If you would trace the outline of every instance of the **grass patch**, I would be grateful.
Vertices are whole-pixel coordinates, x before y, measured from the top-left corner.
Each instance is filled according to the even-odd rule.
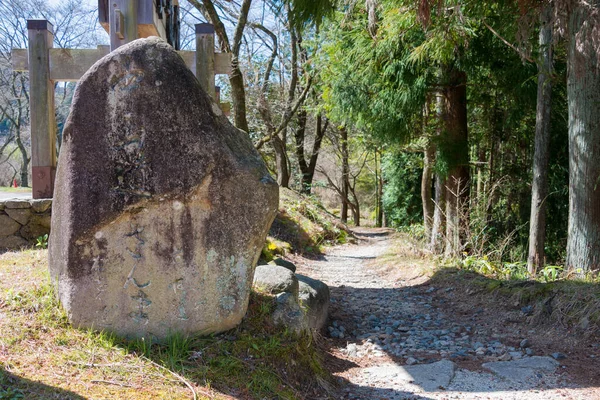
[[[28,187],[16,187],[18,188],[10,187],[4,187],[0,186],[0,192],[17,193],[30,193],[32,192],[32,188]]]
[[[466,268],[458,262],[458,266],[441,266],[431,278],[430,283],[435,286],[452,286],[461,292],[470,295],[477,295],[487,298],[491,295],[496,296],[494,301],[504,303],[508,307],[519,311],[526,316],[529,323],[535,325],[558,325],[568,329],[575,329],[585,334],[597,332],[600,328],[600,286],[596,280],[567,278],[556,278],[553,272],[549,278],[542,273],[535,279],[526,279],[527,274],[522,271],[519,266],[509,265],[502,268],[490,268],[486,265],[482,268]]]
[[[247,315],[240,327],[222,334],[205,337],[186,337],[175,334],[160,344],[144,339],[126,341],[109,333],[73,329],[58,302],[47,273],[47,250],[28,250],[0,255],[0,378],[0,399],[45,399],[49,398],[190,399],[194,391],[198,399],[227,399],[231,398],[282,399],[308,398],[313,391],[323,392],[319,382],[327,381],[328,375],[321,365],[320,354],[312,336],[296,336],[272,325],[269,318],[274,304],[274,297],[252,293]]]
[[[280,201],[278,213],[269,233],[271,240],[285,243],[289,245],[291,251],[307,254],[320,254],[323,246],[347,243],[351,236],[346,226],[340,223],[335,216],[326,210],[315,197],[301,195],[291,190],[284,188],[280,188]]]

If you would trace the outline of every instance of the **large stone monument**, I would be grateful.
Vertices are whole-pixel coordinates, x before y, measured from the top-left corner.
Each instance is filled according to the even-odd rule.
[[[237,325],[246,312],[254,269],[278,205],[278,188],[246,134],[232,126],[205,92],[184,62],[168,44],[157,38],[137,40],[114,51],[97,62],[79,82],[64,132],[56,179],[49,251],[51,277],[57,285],[60,299],[74,326],[112,331],[122,336],[163,338],[171,333],[207,333],[227,330]]]

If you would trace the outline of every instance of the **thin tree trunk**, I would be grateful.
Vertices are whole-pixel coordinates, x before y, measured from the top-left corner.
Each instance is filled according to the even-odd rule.
[[[197,0],[191,0],[190,3],[208,18],[215,28],[215,32],[219,39],[221,52],[232,53],[232,60],[231,64],[232,70],[229,76],[233,106],[234,125],[245,132],[249,131],[246,112],[246,108],[245,89],[243,75],[239,67],[239,55],[243,34],[252,0],[243,0],[234,33],[233,42],[231,46],[230,44],[226,29],[217,12],[212,0],[202,0],[203,9]]]
[[[572,271],[579,270],[584,273],[600,267],[600,163],[597,158],[600,152],[600,68],[596,46],[597,44],[598,14],[600,10],[600,2],[595,0],[585,3],[578,0],[572,9],[569,24],[568,69],[567,85],[569,120],[569,222],[567,246],[567,268]]]
[[[20,151],[22,160],[21,164],[20,175],[20,183],[21,187],[29,187],[28,181],[29,159],[27,154],[27,150],[21,141],[20,134],[17,134],[16,139],[16,143]]]
[[[381,163],[381,154],[380,157],[379,169],[378,196],[378,205],[377,222],[377,226],[380,227],[384,226],[384,220],[383,199],[382,201],[383,193],[383,181]]]
[[[445,227],[446,189],[445,187],[446,183],[446,179],[440,174],[438,172],[435,176],[435,200],[430,242],[430,250],[435,254],[440,254],[443,250],[443,242]]]
[[[309,180],[309,167],[305,159],[304,146],[306,128],[307,118],[307,113],[304,109],[297,112],[297,119],[298,127],[294,132],[296,157],[298,161],[299,167],[302,175],[300,192],[304,194],[310,194],[310,182],[312,182],[312,176]]]
[[[426,241],[429,243],[431,239],[434,210],[434,205],[432,197],[433,162],[435,154],[434,146],[429,140],[424,150],[423,160],[424,164],[421,185],[421,195],[423,211],[423,223]]]
[[[475,199],[476,199],[476,206],[482,202],[484,198],[484,187],[485,187],[484,183],[483,174],[484,164],[486,161],[486,154],[482,145],[478,145],[478,152],[477,150],[478,155],[477,176],[477,184],[476,189],[477,191]]]
[[[347,131],[345,127],[341,127],[340,130],[341,145],[342,159],[342,199],[341,220],[343,223],[347,223],[348,215],[348,209],[349,181],[349,159],[348,152],[347,135]]]
[[[446,178],[439,172],[435,174],[434,187],[434,209],[430,240],[430,251],[435,254],[440,254],[443,250],[443,246],[446,218],[445,220],[446,198]],[[443,96],[440,92],[436,97],[436,112],[438,121],[438,130],[437,134],[440,138],[443,134],[443,122],[444,112],[443,114],[444,102]],[[441,150],[438,146],[436,157],[440,156]]]
[[[308,194],[310,194],[312,187],[312,182],[314,177],[314,173],[316,169],[317,162],[321,147],[322,141],[327,130],[329,122],[327,118],[323,124],[323,118],[320,112],[317,116],[317,122],[315,136],[315,140],[314,140],[310,159],[308,167],[308,175],[303,183],[303,187],[307,187]]]
[[[379,154],[379,150],[375,149],[375,169],[376,191],[376,216],[375,227],[382,227],[383,225],[382,193],[382,186],[381,161],[381,157]],[[379,157],[379,163],[378,160],[378,155]]]
[[[467,119],[466,76],[464,72],[452,69],[447,72],[448,85],[445,91],[444,123],[447,142],[453,153],[446,155],[450,165],[448,177],[446,183],[446,238],[445,257],[458,257],[463,247],[464,229],[468,224],[468,214],[465,206],[468,206],[469,192],[469,171],[468,163],[469,159]]]
[[[359,225],[360,227],[360,206],[357,197],[354,197],[355,201],[352,205],[351,209],[353,217],[354,225],[358,227]],[[353,194],[354,196],[354,190],[352,190]]]
[[[538,78],[537,101],[536,124],[531,207],[529,241],[528,270],[531,275],[535,274],[537,270],[543,268],[545,255],[544,251],[546,228],[546,198],[548,194],[548,171],[550,139],[550,126],[552,86],[551,76],[553,59],[552,48],[552,25],[553,7],[549,4],[545,4],[540,16],[541,27],[539,35],[540,57],[538,64]]]
[[[277,181],[280,187],[288,188],[289,186],[290,175],[288,165],[289,167],[285,146],[281,138],[278,135],[274,136],[272,141],[275,152],[277,175]]]

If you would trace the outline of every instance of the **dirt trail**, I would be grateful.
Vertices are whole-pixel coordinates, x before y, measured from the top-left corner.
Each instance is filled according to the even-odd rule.
[[[491,310],[473,304],[471,316],[460,315],[452,298],[460,296],[453,287],[433,287],[427,283],[427,259],[410,258],[390,269],[383,262],[393,243],[390,237],[391,231],[383,229],[360,229],[355,232],[360,240],[358,244],[341,246],[332,249],[320,260],[297,259],[298,272],[322,280],[330,286],[332,298],[329,326],[325,340],[328,354],[327,364],[341,384],[337,398],[352,399],[451,399],[600,399],[600,381],[595,384],[577,385],[569,369],[568,349],[550,353],[531,344],[529,337],[537,336],[538,332],[527,325],[507,333],[502,324],[486,324],[486,320],[495,319],[497,315],[485,315]],[[590,364],[591,369],[599,366]]]

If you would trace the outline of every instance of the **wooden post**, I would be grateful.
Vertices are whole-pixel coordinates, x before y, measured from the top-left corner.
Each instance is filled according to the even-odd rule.
[[[204,23],[195,25],[196,33],[196,76],[202,87],[214,101],[215,97],[215,80],[214,82],[215,68],[214,35],[215,35],[214,27],[212,24]]]
[[[27,20],[29,47],[28,51],[30,86],[30,109],[31,133],[32,195],[34,199],[45,198],[52,198],[53,194],[56,163],[56,126],[54,100],[54,85],[50,78],[49,50],[53,45],[53,26],[47,20]]]
[[[108,13],[109,21],[110,49],[112,51],[123,45],[132,41],[138,38],[138,5],[139,0],[110,0],[109,5]]]

